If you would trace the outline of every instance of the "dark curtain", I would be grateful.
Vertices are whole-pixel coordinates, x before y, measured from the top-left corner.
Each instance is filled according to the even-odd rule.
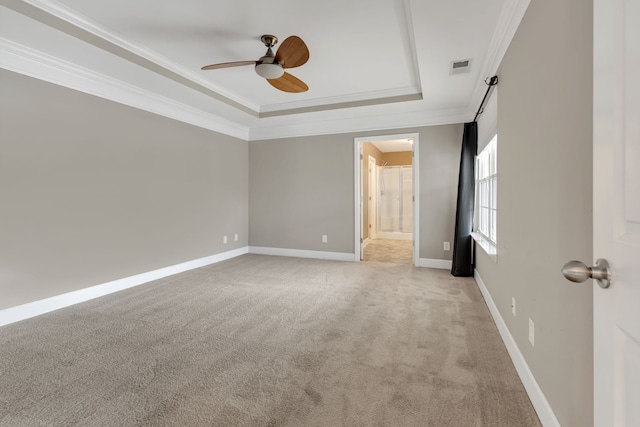
[[[472,239],[471,235],[473,223],[474,207],[475,185],[475,157],[477,149],[477,122],[464,123],[464,130],[461,155],[459,177],[454,241],[453,250],[453,257],[451,274],[455,276],[473,276],[472,243]]]

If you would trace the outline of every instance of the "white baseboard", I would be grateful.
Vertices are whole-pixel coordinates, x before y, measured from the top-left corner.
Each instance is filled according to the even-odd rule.
[[[450,260],[433,259],[419,258],[418,261],[417,267],[431,268],[442,269],[446,269],[450,270],[452,267],[452,261]]]
[[[248,246],[238,249],[170,266],[101,284],[17,306],[0,310],[0,327],[9,324],[33,317],[96,298],[186,271],[212,264],[248,253]]]
[[[477,270],[474,270],[474,277],[489,309],[515,367],[536,412],[543,426],[548,427],[560,427],[560,424],[525,360],[507,326]]]
[[[292,249],[249,246],[249,253],[254,254],[279,256],[292,257],[309,258],[329,260],[340,261],[352,261],[356,260],[356,255],[352,253],[346,253],[330,252]]]
[[[378,239],[395,240],[413,240],[413,233],[395,232],[384,232],[378,231],[376,235],[377,240]]]

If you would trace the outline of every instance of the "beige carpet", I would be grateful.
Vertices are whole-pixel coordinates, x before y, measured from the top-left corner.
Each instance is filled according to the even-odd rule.
[[[407,264],[411,265],[413,262],[413,241],[378,239],[372,239],[364,250],[363,261],[368,261],[389,262],[401,264]]]
[[[0,426],[293,426],[539,426],[539,422],[497,332],[475,283],[469,278],[454,278],[446,271],[375,262],[352,263],[248,255],[175,276],[15,324],[0,328]]]

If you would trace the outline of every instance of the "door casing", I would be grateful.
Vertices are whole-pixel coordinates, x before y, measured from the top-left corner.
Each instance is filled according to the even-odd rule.
[[[367,137],[358,137],[354,138],[354,261],[360,261],[362,258],[363,245],[362,224],[362,205],[363,201],[362,186],[362,144],[366,142],[385,141],[403,139],[413,139],[412,161],[413,171],[413,265],[419,265],[420,231],[419,225],[420,221],[419,208],[420,204],[419,199],[419,133],[405,133],[403,134],[383,135]]]

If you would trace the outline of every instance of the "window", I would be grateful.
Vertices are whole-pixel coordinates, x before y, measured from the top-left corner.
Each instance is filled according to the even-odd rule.
[[[497,204],[497,134],[482,151],[477,157],[476,162],[476,200],[477,214],[476,231],[495,246],[497,241],[496,234]]]

